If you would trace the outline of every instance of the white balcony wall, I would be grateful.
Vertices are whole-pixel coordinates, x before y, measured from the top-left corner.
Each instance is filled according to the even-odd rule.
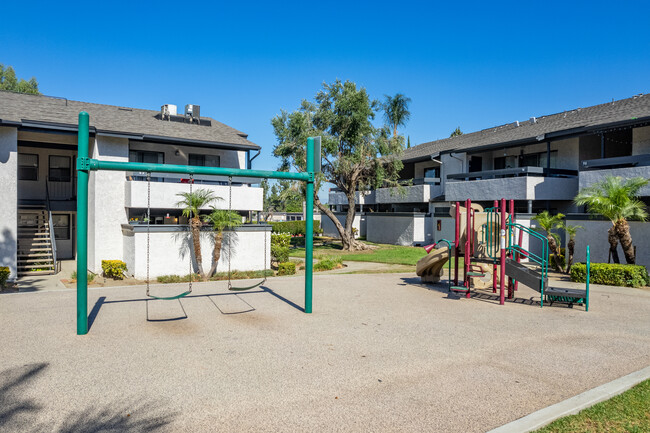
[[[578,192],[578,178],[528,177],[518,177],[465,181],[447,181],[445,195],[447,201],[463,201],[469,198],[474,201],[486,201],[497,200],[504,197],[508,199],[521,200],[572,200]]]
[[[430,199],[443,194],[442,193],[442,185],[425,184],[420,185],[407,186],[400,188],[383,188],[376,190],[376,203],[428,203]]]
[[[220,157],[220,166],[222,167],[246,169],[246,152],[211,148],[203,148],[171,144],[169,145],[163,145],[155,143],[131,141],[129,145],[130,150],[139,150],[159,152],[164,154],[164,164],[184,165],[188,165],[188,158],[189,154],[209,155],[216,155]]]
[[[151,227],[149,252],[150,279],[163,275],[185,275],[189,274],[190,260],[188,253],[189,232],[183,226]],[[243,226],[236,229],[233,233],[232,255],[230,264],[232,270],[245,271],[261,270],[270,268],[270,237],[271,227],[264,226],[252,227]],[[147,234],[143,227],[135,227],[128,225],[121,226],[123,241],[123,252],[121,256],[127,265],[128,274],[141,279],[147,278]],[[201,235],[201,246],[204,271],[208,271],[212,265],[213,237],[212,232],[204,231]],[[228,237],[231,232],[225,232],[221,255],[217,267],[217,272],[224,272],[228,270]],[[196,272],[196,260],[192,258],[192,270]],[[266,236],[266,255],[264,250],[265,242]]]
[[[356,192],[355,196],[356,204],[376,204],[375,197],[375,191],[366,191],[364,192]],[[347,197],[344,192],[336,191],[329,191],[328,204],[335,205],[348,205]]]
[[[16,277],[17,251],[17,200],[18,198],[17,187],[17,128],[0,127],[0,185],[2,185],[2,206],[0,206],[0,266],[5,267],[9,267],[10,274],[9,278],[12,282]]]
[[[189,192],[189,184],[185,183],[157,182],[151,182],[151,208],[168,209],[177,208],[176,204],[181,198],[177,194]],[[239,211],[263,211],[263,189],[258,187],[240,186],[232,186],[232,209]],[[124,206],[128,208],[147,208],[147,181],[126,181],[122,180],[125,184]],[[228,201],[229,193],[227,185],[193,184],[192,190],[204,189],[212,191],[214,195],[223,199],[212,203],[218,209],[228,209]],[[210,204],[205,208],[210,210]]]
[[[595,170],[581,171],[579,174],[579,188],[582,189],[592,185],[603,180],[608,176],[619,176],[623,178],[628,178],[639,177],[650,178],[650,166],[644,166],[640,167],[633,167]],[[639,195],[645,197],[650,196],[650,184],[641,189]]]

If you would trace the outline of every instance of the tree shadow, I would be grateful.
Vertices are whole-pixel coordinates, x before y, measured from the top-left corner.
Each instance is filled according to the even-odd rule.
[[[52,411],[48,414],[56,417],[43,422],[41,412],[47,409],[47,405],[25,395],[36,387],[35,382],[49,367],[49,363],[36,363],[8,369],[0,372],[0,431],[69,433],[76,432],[105,432],[109,431],[120,432],[130,431],[137,432],[154,432],[162,430],[176,418],[178,412],[170,410],[168,406],[160,401],[155,401],[139,399],[121,400],[105,404],[90,404],[83,409],[68,412]],[[45,400],[46,394],[41,393]]]
[[[39,375],[50,365],[46,363],[36,363],[34,364],[28,364],[21,367],[11,368],[0,372],[0,431],[27,431],[33,426],[36,415],[43,408],[37,402],[24,396],[26,390]]]

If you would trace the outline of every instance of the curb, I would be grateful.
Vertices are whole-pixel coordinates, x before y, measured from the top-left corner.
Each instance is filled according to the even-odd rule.
[[[555,420],[566,416],[576,414],[582,410],[609,399],[626,391],[638,384],[650,378],[650,366],[635,372],[627,375],[613,381],[597,387],[578,395],[525,416],[495,429],[489,431],[488,433],[521,433],[530,432],[543,427]]]

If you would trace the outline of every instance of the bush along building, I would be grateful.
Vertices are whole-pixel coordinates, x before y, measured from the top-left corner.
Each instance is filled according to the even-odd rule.
[[[358,192],[358,232],[369,240],[412,245],[438,240],[444,231],[451,204],[468,199],[487,207],[502,197],[515,200],[515,211],[524,219],[543,210],[566,213],[570,219],[587,219],[583,209],[574,205],[573,200],[579,190],[602,180],[609,175],[625,177],[650,177],[650,95],[639,94],[630,98],[528,119],[444,139],[424,143],[405,150],[401,158],[404,164],[401,176],[405,185],[402,189],[388,188]],[[331,189],[328,202],[338,211],[345,212],[347,204],[344,194]],[[606,232],[608,223],[590,219],[575,240],[584,246],[587,231],[603,224]],[[635,242],[644,243],[646,223],[631,223]],[[640,193],[642,201],[650,204],[650,187],[644,187]],[[650,258],[650,243],[640,255],[641,263]],[[591,248],[595,260],[602,260],[596,247]],[[324,221],[325,233],[332,232]]]
[[[187,105],[184,114],[178,114],[175,105],[163,105],[160,111],[96,104],[43,96],[0,91],[0,174],[3,204],[0,210],[0,265],[11,268],[12,279],[22,275],[56,273],[60,260],[75,259],[77,120],[80,110],[90,114],[89,157],[101,160],[243,168],[248,168],[261,149],[244,133],[208,117],[201,117],[198,105]],[[89,183],[89,235],[88,266],[90,271],[100,273],[102,260],[124,260],[130,274],[143,278],[146,271],[146,210],[150,204],[151,276],[188,273],[190,257],[187,246],[187,218],[183,217],[177,203],[182,198],[177,194],[203,189],[222,199],[205,204],[201,212],[209,212],[212,206],[223,209],[230,207],[245,217],[263,209],[263,190],[254,184],[235,180],[230,191],[227,178],[194,176],[192,180],[179,175],[152,174],[148,185],[146,173],[103,172],[91,172]],[[265,268],[264,240],[269,234],[270,227],[245,225],[235,229],[232,258],[222,256],[221,260],[231,259],[232,270],[257,270]],[[211,235],[201,236],[204,265],[212,256]],[[227,264],[219,262],[218,271],[227,268]]]

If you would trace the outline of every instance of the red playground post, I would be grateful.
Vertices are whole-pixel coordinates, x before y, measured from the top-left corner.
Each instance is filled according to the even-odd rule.
[[[507,294],[508,299],[512,299],[514,296],[514,281],[512,277],[509,277],[508,280],[508,296]],[[510,222],[513,223],[514,221],[514,200],[510,199],[509,202],[509,208]],[[513,254],[511,249],[508,255],[509,259],[513,260]],[[509,243],[513,241],[510,237],[510,233],[507,229]]]
[[[501,210],[500,217],[501,215],[500,228],[500,264],[501,262],[500,271],[500,305],[505,305],[505,294],[504,290],[505,282],[505,273],[506,251],[506,238],[507,234],[506,227],[506,203],[505,198],[502,198],[500,205]]]
[[[460,237],[460,212],[459,208],[460,206],[459,202],[456,202],[455,213],[455,239],[454,243],[455,249],[454,260],[455,260],[454,283],[455,286],[458,286],[459,272],[458,270],[459,266],[459,257],[460,249],[459,245]]]
[[[497,278],[498,266],[496,260],[494,260],[493,265],[493,293],[497,293],[497,286],[498,276]],[[499,234],[493,232],[496,231],[490,228],[490,233],[486,234],[491,237],[490,238],[491,245],[496,245],[498,241]],[[498,207],[498,201],[494,199],[493,205],[495,214],[496,214]],[[493,250],[496,251],[496,248]]]
[[[471,199],[467,199],[465,204],[466,206],[466,238],[464,256],[464,273],[465,287],[468,289],[466,293],[466,298],[471,298],[470,287],[470,274],[471,250],[473,237],[473,233],[471,211]]]

